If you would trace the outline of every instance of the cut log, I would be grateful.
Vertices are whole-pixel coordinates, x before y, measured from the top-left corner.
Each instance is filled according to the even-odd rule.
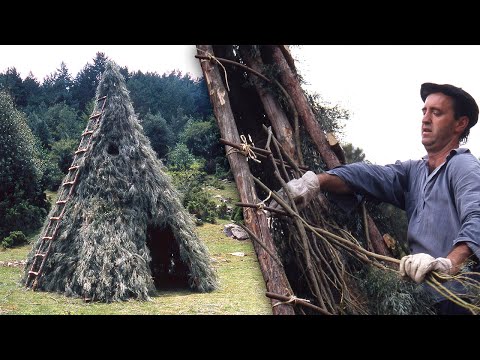
[[[216,61],[201,60],[200,62],[214,112],[222,138],[233,143],[241,143],[231,107],[229,97]],[[255,242],[253,243],[265,282],[267,291],[283,295],[287,291],[293,294],[283,267],[275,262],[272,258],[261,246]],[[254,184],[246,158],[238,152],[233,152],[228,157],[229,162],[240,196],[241,201],[245,203],[259,203]],[[268,247],[269,251],[278,257],[277,250],[273,242],[267,223],[265,213],[259,209],[243,208],[244,219],[247,227]],[[274,315],[295,315],[294,311],[291,306],[282,304],[271,308]],[[197,45],[199,55],[214,54],[212,46],[208,45]],[[226,152],[232,147],[226,146]]]
[[[346,164],[346,160],[344,151],[338,140],[332,132],[328,132],[330,133],[327,133],[327,140],[331,148],[336,155],[342,165]]]

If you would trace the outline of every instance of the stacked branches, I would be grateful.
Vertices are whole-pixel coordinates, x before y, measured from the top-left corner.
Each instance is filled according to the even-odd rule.
[[[42,290],[60,292],[70,296],[77,296],[105,302],[124,300],[131,298],[146,300],[153,294],[155,287],[149,265],[152,259],[147,243],[148,229],[154,227],[171,230],[178,245],[177,261],[188,267],[188,283],[192,289],[202,292],[213,291],[217,286],[217,277],[211,265],[207,248],[196,235],[194,222],[179,200],[180,196],[174,188],[170,179],[163,170],[163,164],[156,156],[135,114],[123,77],[114,63],[108,62],[96,93],[97,98],[108,96],[101,122],[93,135],[91,147],[80,168],[79,178],[71,199],[66,205],[64,215],[58,231],[58,236],[52,245],[52,252],[46,262],[38,288]],[[28,271],[41,240],[39,238],[29,255],[26,267]]]

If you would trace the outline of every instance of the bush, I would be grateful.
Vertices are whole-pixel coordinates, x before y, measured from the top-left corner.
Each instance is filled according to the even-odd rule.
[[[234,222],[238,222],[243,223],[244,218],[243,217],[243,208],[239,206],[238,206],[236,207],[235,207],[232,213],[231,220]]]
[[[170,172],[175,188],[181,193],[183,206],[192,214],[195,215],[198,220],[213,223],[216,221],[216,203],[211,199],[211,195],[202,188],[206,181],[206,174],[198,169],[202,166],[198,162],[194,162],[190,167],[184,171],[176,171]]]
[[[37,229],[41,226],[47,214],[47,209],[38,207],[28,203],[25,199],[20,202],[12,205],[5,210],[5,226],[6,230],[14,231],[15,230],[21,229],[28,234]]]
[[[184,171],[190,168],[195,163],[195,158],[189,150],[185,144],[178,143],[171,152],[167,154],[167,165],[169,169],[177,171]]]
[[[4,238],[1,244],[3,248],[10,248],[28,243],[28,239],[27,238],[22,231],[11,231],[8,237]]]
[[[198,189],[194,192],[187,193],[184,199],[184,205],[190,213],[195,215],[197,219],[208,222],[213,224],[216,222],[216,218],[217,214],[215,202],[211,200],[211,195],[205,191],[200,189]]]

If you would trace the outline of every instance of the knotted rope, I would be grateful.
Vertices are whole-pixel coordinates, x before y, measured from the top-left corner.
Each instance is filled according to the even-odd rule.
[[[250,139],[251,144],[252,145],[248,144],[246,137],[243,135],[240,136],[242,142],[241,146],[242,150],[237,149],[232,147],[226,154],[227,156],[233,153],[238,152],[239,152],[246,157],[247,157],[247,161],[250,159],[259,163],[261,163],[261,161],[257,159],[256,155],[252,149],[253,146],[254,148],[254,144],[252,140],[250,135],[248,135],[249,141]]]

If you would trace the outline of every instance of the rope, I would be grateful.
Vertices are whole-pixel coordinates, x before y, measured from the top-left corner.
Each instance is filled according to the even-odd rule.
[[[242,150],[237,149],[232,147],[226,154],[226,156],[236,152],[239,152],[246,157],[247,157],[247,161],[250,159],[259,163],[261,163],[261,161],[257,159],[256,155],[252,149],[253,146],[254,148],[254,144],[252,140],[250,135],[248,135],[248,137],[251,143],[251,145],[247,143],[246,137],[243,135],[240,136],[242,142],[241,144]]]
[[[294,295],[290,295],[290,299],[286,301],[280,301],[273,305],[272,307],[276,307],[275,306],[287,304],[294,303],[295,306],[297,300],[310,303],[310,300],[306,299],[299,298]]]
[[[202,49],[197,48],[197,50],[201,51],[210,59],[206,60],[204,59],[200,60],[201,62],[214,60],[215,61],[222,67],[224,72],[226,85],[228,91],[230,91],[227,74],[226,70],[223,64],[213,55],[206,51]]]
[[[265,202],[270,199],[272,193],[270,190],[269,193],[267,197],[267,198],[256,204],[255,204],[259,210],[263,210],[265,206]]]

